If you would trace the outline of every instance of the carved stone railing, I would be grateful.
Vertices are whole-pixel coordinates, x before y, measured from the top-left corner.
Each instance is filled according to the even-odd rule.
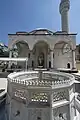
[[[50,87],[54,89],[57,88],[62,87],[66,87],[71,85],[74,81],[74,77],[71,75],[67,74],[63,73],[65,74],[59,73],[57,73],[53,72],[55,73],[51,72],[43,72],[42,75],[41,79],[42,78],[41,80],[39,77],[39,73],[32,73],[28,74],[30,73],[26,74],[28,73],[12,78],[13,79],[9,79],[9,81],[15,83],[27,86],[28,87],[32,86],[31,87],[37,86],[36,87],[38,86],[41,87]]]
[[[45,86],[48,87],[46,86],[50,87],[52,84],[52,82],[48,80],[42,81],[44,80],[41,81],[37,78],[32,78],[31,80],[27,78],[27,80],[23,81],[22,81],[18,79],[14,79],[10,80],[11,82],[21,84],[28,86]]]
[[[18,79],[14,79],[10,80],[11,82],[23,85],[27,86],[31,87],[29,86],[35,87],[33,86],[46,87],[52,87],[53,89],[57,87],[59,88],[60,87],[65,87],[70,85],[73,81],[67,80],[60,80],[62,81],[58,80],[57,81],[55,80],[41,80],[41,81],[37,78],[32,78],[31,80],[27,78],[27,80],[22,81]]]
[[[65,90],[63,91],[58,91],[53,93],[53,102],[55,102],[66,99],[67,97],[66,98],[66,94]]]

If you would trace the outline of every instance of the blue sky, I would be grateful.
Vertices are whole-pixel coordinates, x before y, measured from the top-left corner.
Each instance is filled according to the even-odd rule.
[[[8,44],[8,33],[14,33],[18,31],[30,31],[36,28],[47,28],[54,31],[59,31],[61,28],[61,23],[59,11],[59,6],[60,0],[0,0],[0,41],[6,44]],[[78,33],[77,38],[77,44],[80,43],[79,38],[80,40],[80,24],[79,26],[80,20],[80,15],[76,12],[80,11],[80,0],[71,0],[71,8],[69,14],[69,16],[70,32],[76,33],[74,32]]]

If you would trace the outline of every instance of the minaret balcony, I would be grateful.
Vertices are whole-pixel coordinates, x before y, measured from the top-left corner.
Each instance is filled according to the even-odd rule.
[[[70,1],[68,0],[64,0],[66,1],[63,1],[60,3],[59,10],[61,14],[65,11],[66,13],[70,8]]]

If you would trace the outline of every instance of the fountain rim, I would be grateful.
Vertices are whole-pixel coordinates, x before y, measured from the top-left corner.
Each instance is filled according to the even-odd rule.
[[[14,72],[8,75],[8,78],[12,79],[16,78],[20,76],[32,74],[37,74],[38,75],[40,71],[42,74],[48,74],[56,76],[56,75],[60,77],[61,75],[61,77],[65,77],[69,79],[73,79],[74,80],[75,79],[74,75],[67,73],[56,71],[48,71],[44,69],[40,70],[42,69],[38,70],[30,71],[26,71]]]

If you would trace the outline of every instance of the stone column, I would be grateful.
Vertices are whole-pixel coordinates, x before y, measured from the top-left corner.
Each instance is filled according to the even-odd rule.
[[[10,49],[9,54],[9,58],[12,58],[12,51]],[[8,69],[9,68],[11,67],[11,61],[9,61]]]
[[[72,50],[72,69],[75,69],[76,67],[75,55],[75,50]]]
[[[51,57],[51,68],[53,68],[53,50],[50,51]]]
[[[49,55],[47,55],[47,68],[49,68]]]
[[[12,51],[10,50],[9,54],[9,58],[13,57],[12,56]]]
[[[26,71],[27,69],[27,64],[28,60],[26,58]]]

